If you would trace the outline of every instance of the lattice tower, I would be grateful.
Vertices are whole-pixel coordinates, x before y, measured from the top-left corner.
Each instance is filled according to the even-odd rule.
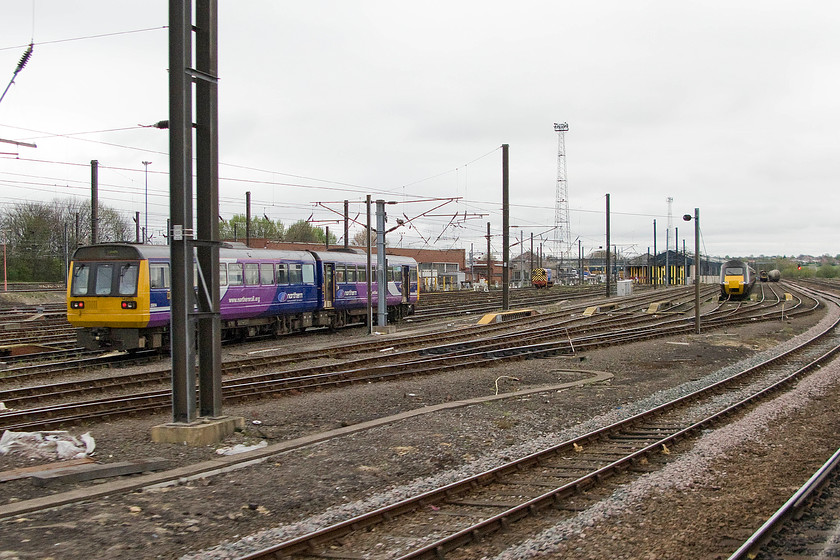
[[[555,224],[553,241],[555,256],[561,258],[571,250],[571,237],[568,198],[568,191],[566,175],[565,146],[565,132],[569,130],[568,123],[554,123],[554,129],[558,134],[558,160],[555,209]]]
[[[667,255],[670,248],[670,240],[672,239],[673,229],[674,228],[673,223],[672,209],[673,197],[666,197],[667,207],[667,221],[666,244],[666,253]]]

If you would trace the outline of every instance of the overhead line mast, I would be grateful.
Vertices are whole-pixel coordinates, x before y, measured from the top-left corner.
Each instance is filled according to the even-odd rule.
[[[557,173],[554,234],[553,238],[555,257],[562,258],[565,253],[570,252],[571,244],[571,239],[568,197],[568,190],[566,178],[565,145],[565,132],[569,130],[568,123],[554,123],[554,129],[558,134],[558,169]]]

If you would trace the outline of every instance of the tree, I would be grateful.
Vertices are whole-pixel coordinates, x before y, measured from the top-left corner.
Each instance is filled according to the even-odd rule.
[[[312,226],[312,224],[305,220],[300,220],[287,228],[285,235],[283,240],[289,242],[316,243],[326,243],[326,232],[320,228]],[[335,244],[337,240],[334,234],[330,233],[330,245]]]
[[[253,238],[262,238],[280,241],[284,239],[285,228],[284,224],[278,220],[275,222],[264,216],[257,218],[251,218],[250,236]],[[246,236],[246,230],[247,216],[243,214],[236,214],[229,220],[221,220],[219,225],[220,235],[220,239],[237,240],[243,240]]]
[[[816,277],[823,278],[836,278],[838,275],[838,269],[836,266],[829,264],[825,264],[816,269]]]
[[[90,238],[90,209],[80,201],[66,200],[49,203],[37,202],[26,202],[6,207],[0,218],[0,223],[7,246],[7,278],[14,281],[60,281],[64,278],[65,260],[76,246],[88,242]],[[100,241],[133,241],[134,236],[128,221],[115,210],[101,205],[98,212],[99,220]],[[79,236],[76,235],[76,218],[79,214]]]
[[[349,243],[354,246],[365,248],[367,247],[366,232],[367,227],[357,231],[352,237]],[[376,248],[376,235],[375,230],[371,227],[371,234],[370,239],[371,243],[371,247]],[[388,246],[387,237],[386,239],[385,245]]]

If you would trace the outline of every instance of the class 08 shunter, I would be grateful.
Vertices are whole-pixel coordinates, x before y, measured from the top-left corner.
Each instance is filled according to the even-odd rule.
[[[239,243],[224,243],[219,251],[220,313],[223,339],[242,339],[255,336],[277,335],[304,330],[309,327],[337,327],[367,321],[367,255],[361,251],[292,251],[249,248]],[[75,251],[70,264],[67,295],[67,320],[77,328],[78,345],[90,349],[140,350],[168,347],[171,295],[170,248],[166,246],[109,243],[80,247]],[[387,290],[385,295],[389,319],[394,321],[413,312],[419,297],[417,263],[413,258],[389,255],[386,261]],[[375,313],[379,296],[374,274],[371,298]],[[374,273],[377,260],[372,256]],[[200,275],[194,270],[196,283]]]

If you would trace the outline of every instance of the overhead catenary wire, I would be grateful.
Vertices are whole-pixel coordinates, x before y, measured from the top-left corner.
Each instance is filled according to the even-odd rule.
[[[93,39],[123,35],[168,29],[168,26],[164,25],[164,26],[155,27],[100,34],[61,39],[46,41],[40,41],[34,44],[39,46],[46,45]],[[16,49],[26,46],[27,45],[14,45],[16,46],[0,47],[0,51]]]

